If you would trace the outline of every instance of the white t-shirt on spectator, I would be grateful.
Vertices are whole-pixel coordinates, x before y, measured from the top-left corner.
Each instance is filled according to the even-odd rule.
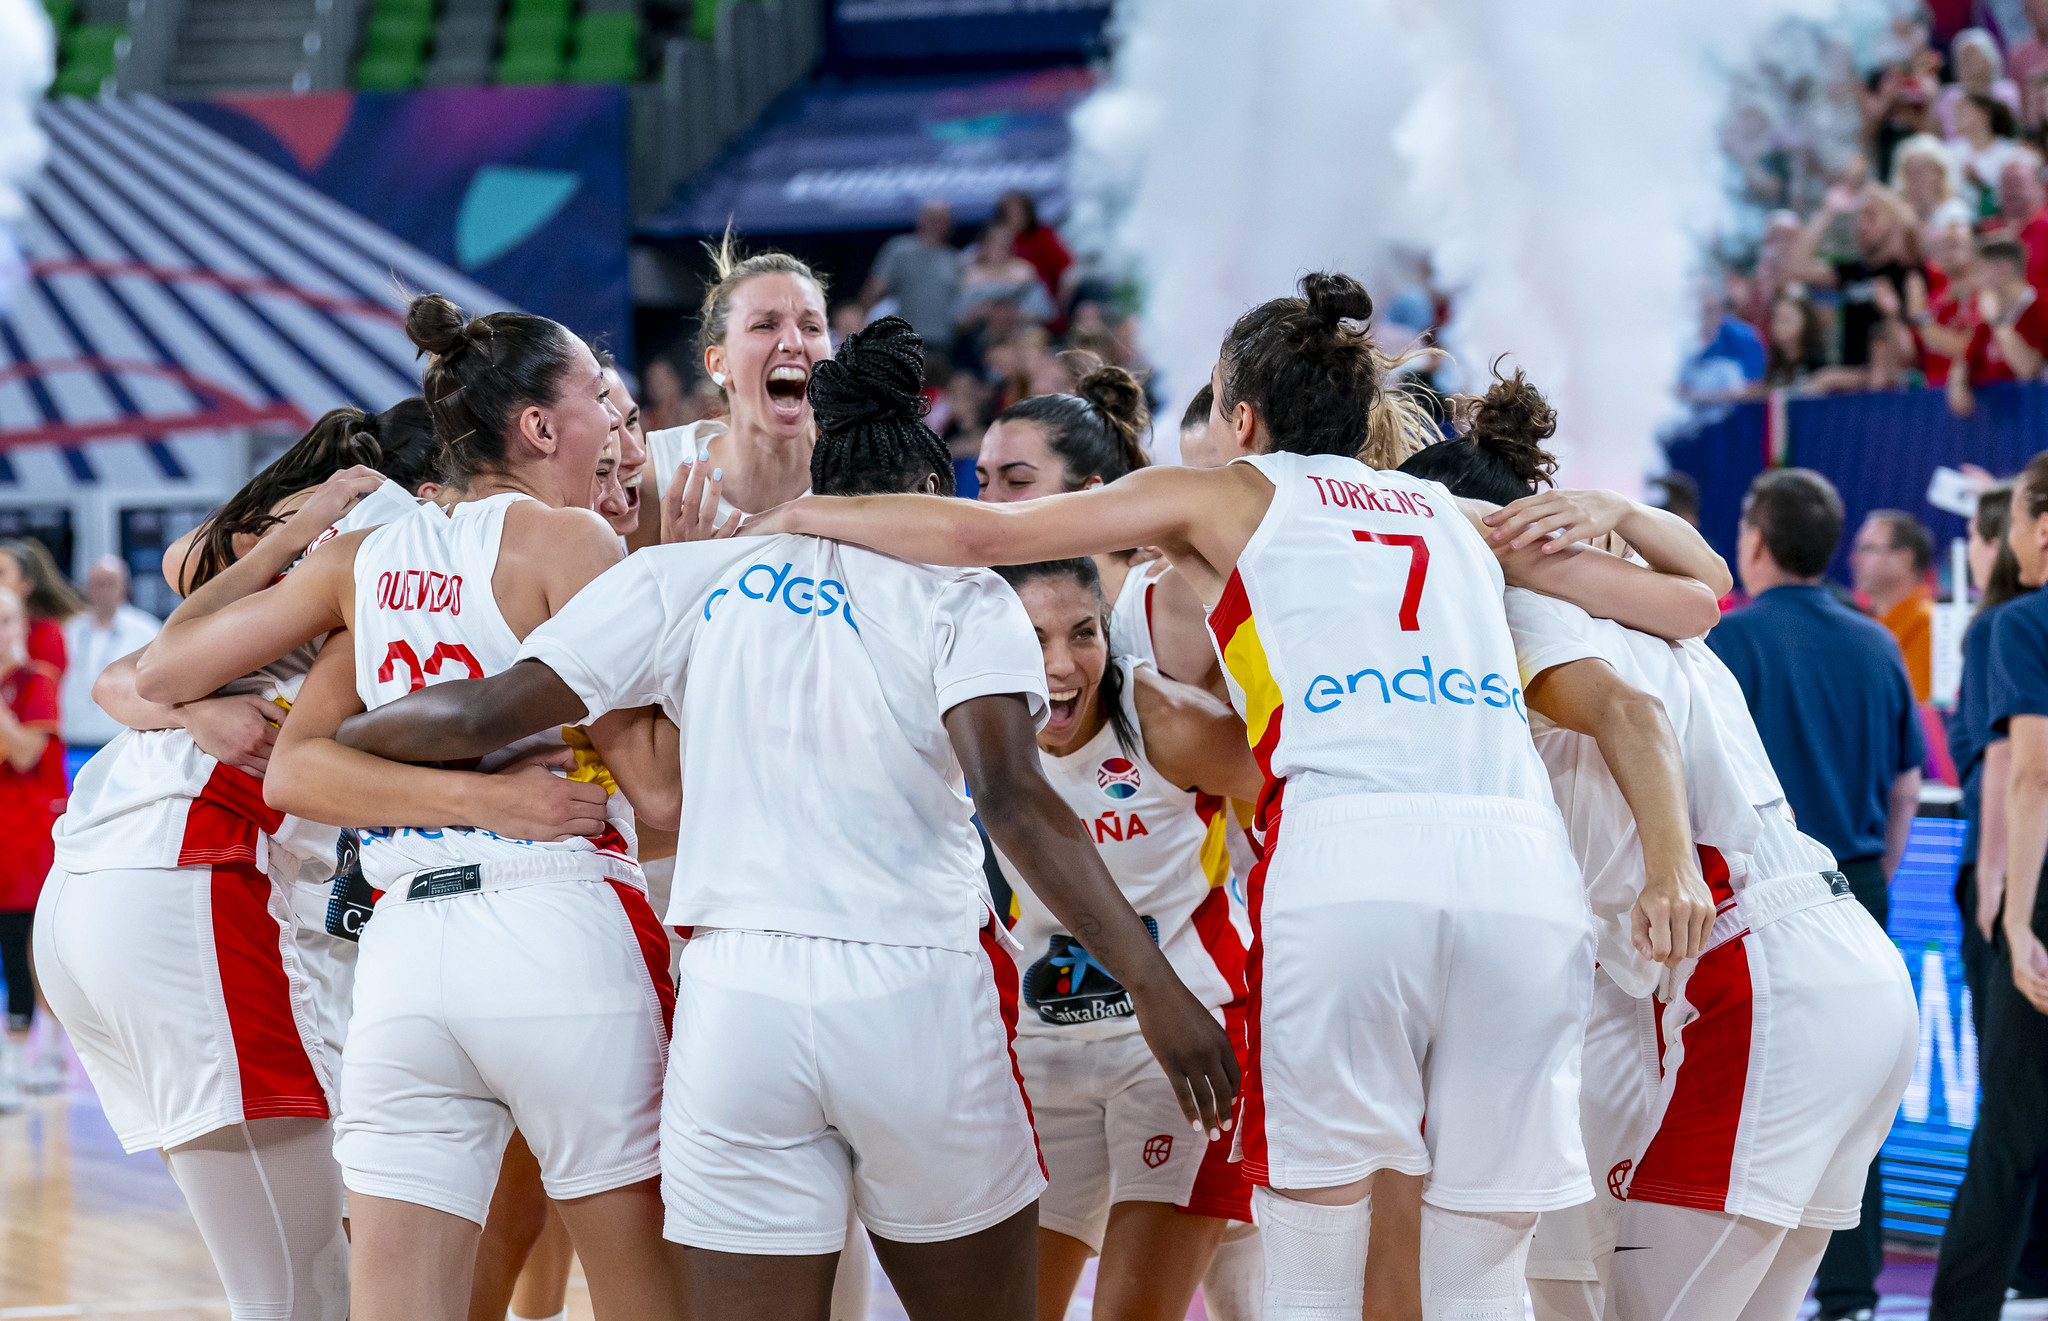
[[[541,659],[577,693],[592,720],[609,710],[658,704],[681,729],[683,805],[672,897],[665,920],[670,925],[775,931],[853,941],[974,951],[991,910],[964,777],[941,719],[948,710],[975,697],[1019,693],[1041,725],[1048,712],[1041,650],[1015,591],[989,570],[921,566],[826,540],[786,535],[668,545],[640,550],[593,582],[525,640],[519,659]]]
[[[155,616],[126,603],[118,607],[111,625],[102,627],[90,611],[78,613],[63,626],[69,665],[60,688],[60,725],[62,741],[73,746],[98,747],[112,741],[125,729],[92,700],[92,688],[99,675],[113,662],[144,646],[157,635],[163,625]]]

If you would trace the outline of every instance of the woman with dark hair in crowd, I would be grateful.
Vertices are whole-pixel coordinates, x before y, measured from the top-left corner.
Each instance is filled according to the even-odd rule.
[[[994,217],[1014,231],[1012,251],[1036,270],[1055,307],[1062,301],[1062,279],[1073,261],[1072,255],[1055,229],[1040,222],[1034,199],[1025,190],[1013,190],[1002,195],[995,204]]]
[[[1825,328],[1819,310],[1803,292],[1789,290],[1780,294],[1772,303],[1766,337],[1767,360],[1765,373],[1758,386],[1759,391],[1794,388],[1803,384],[1810,375],[1825,366]]]
[[[35,960],[53,1012],[64,1022],[125,1151],[160,1149],[194,1216],[236,1315],[338,1321],[349,1307],[341,1180],[331,1152],[334,1080],[348,1015],[353,945],[329,937],[323,919],[340,843],[336,830],[266,808],[262,789],[275,731],[313,659],[308,647],[170,706],[142,700],[135,691],[135,658],[118,660],[97,679],[93,698],[128,729],[83,766],[55,832],[54,866],[37,910]],[[268,537],[294,550],[268,570],[273,577],[331,528],[364,526],[411,511],[416,487],[435,478],[439,447],[417,398],[374,416],[352,409],[334,410],[165,555],[162,572],[176,591],[197,591]]]
[[[801,500],[764,518],[760,530],[839,538],[926,563],[1019,563],[1159,545],[1206,604],[1233,696],[1266,779],[1259,814],[1271,848],[1253,883],[1251,1056],[1240,1141],[1267,1251],[1267,1317],[1359,1314],[1372,1176],[1385,1167],[1434,1177],[1445,1206],[1425,1207],[1423,1279],[1437,1296],[1511,1310],[1520,1288],[1511,1275],[1539,1210],[1583,1201],[1590,1191],[1577,1125],[1575,1057],[1592,971],[1578,877],[1525,726],[1501,598],[1501,573],[1678,637],[1710,627],[1728,573],[1691,530],[1653,540],[1653,559],[1672,558],[1715,582],[1655,572],[1569,542],[1598,531],[1561,512],[1535,517],[1459,504],[1430,484],[1369,466],[1399,457],[1375,432],[1385,362],[1367,329],[1373,303],[1353,278],[1306,275],[1300,297],[1274,299],[1244,314],[1226,336],[1214,375],[1215,421],[1242,459],[1216,471],[1151,467],[1099,488],[1005,506],[874,496]],[[1672,932],[1659,932],[1656,955],[1672,953]]]
[[[322,650],[281,733],[263,790],[268,803],[362,830],[362,876],[379,899],[362,935],[334,1146],[350,1194],[352,1317],[460,1319],[466,1314],[479,1235],[512,1128],[523,1134],[574,1238],[600,1315],[674,1315],[680,1304],[661,1240],[657,1142],[660,1084],[673,998],[663,935],[644,895],[624,786],[642,815],[672,826],[678,787],[655,746],[675,733],[654,711],[636,711],[485,758],[499,774],[388,765],[332,741],[342,718],[433,682],[503,670],[527,634],[623,554],[616,533],[591,511],[595,471],[620,426],[599,366],[582,340],[542,316],[504,311],[472,319],[431,293],[412,300],[406,331],[427,357],[423,387],[460,500],[330,540],[276,587],[264,587],[298,547],[268,537],[176,610],[139,662],[138,687],[151,700],[186,701],[231,674],[344,627],[351,643]]]
[[[69,665],[62,625],[85,608],[85,602],[62,574],[49,550],[38,540],[25,538],[0,541],[0,590],[11,591],[26,604],[29,620],[28,657],[53,668],[60,678]]]
[[[1885,1137],[1914,1062],[1919,1019],[1903,964],[1882,930],[1840,886],[1828,850],[1795,830],[1738,684],[1703,641],[1668,642],[1592,618],[1575,606],[1517,589],[1505,601],[1537,742],[1581,868],[1596,927],[1598,960],[1586,1037],[1580,1119],[1592,1168],[1620,1172],[1599,1182],[1593,1202],[1545,1212],[1526,1270],[1543,1321],[1595,1321],[1608,1314],[1708,1321],[1740,1315],[1791,1316],[1804,1296],[1832,1230],[1857,1223],[1866,1168]],[[1529,496],[1552,482],[1557,462],[1542,446],[1556,430],[1556,413],[1519,371],[1463,405],[1466,433],[1416,454],[1402,470],[1446,483],[1453,494],[1492,501]],[[1729,910],[1728,930],[1701,942],[1698,962],[1658,967],[1640,936],[1658,905],[1688,905],[1704,938],[1718,907]],[[1607,493],[1552,492],[1547,500],[1581,505],[1622,544],[1668,517]],[[1696,1061],[1735,1060],[1736,1077],[1704,1085]],[[1643,1040],[1663,1042],[1663,1074],[1643,1068]],[[1732,1153],[1711,1139],[1739,1125],[1748,1137]],[[1617,1240],[1648,1249],[1619,1257]]]
[[[980,877],[972,810],[1068,929],[1087,932],[1089,958],[1130,990],[1139,1024],[1181,1097],[1180,1116],[1220,1122],[1214,1098],[1231,1092],[1229,1041],[1119,892],[1073,813],[1043,780],[1034,734],[1046,708],[1043,659],[1017,595],[992,573],[931,568],[813,539],[785,538],[671,548],[627,561],[526,640],[523,662],[483,682],[431,688],[349,723],[344,740],[393,758],[443,757],[655,694],[682,718],[688,851],[668,921],[697,930],[681,956],[679,1015],[666,1085],[662,1154],[669,1237],[683,1244],[691,1307],[701,1316],[823,1319],[850,1205],[857,1208],[911,1315],[1031,1319],[1039,1192],[1046,1186],[1009,1040],[1015,1024],[1016,972]],[[811,474],[818,491],[951,493],[951,455],[921,421],[922,345],[905,321],[889,317],[848,338],[810,386],[821,430]],[[751,751],[755,773],[734,773],[734,748]]]
[[[1953,114],[1955,129],[1948,140],[1961,176],[1964,196],[1972,204],[1973,214],[1983,218],[1997,213],[2000,175],[2011,161],[2031,155],[2031,149],[2016,140],[2017,122],[2013,109],[1992,96],[1969,92],[1957,100]]]

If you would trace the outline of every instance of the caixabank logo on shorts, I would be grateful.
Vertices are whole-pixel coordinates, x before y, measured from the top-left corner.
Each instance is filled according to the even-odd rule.
[[[1099,765],[1096,775],[1098,786],[1108,798],[1119,801],[1127,799],[1135,795],[1141,782],[1140,772],[1132,762],[1122,757],[1110,757]]]

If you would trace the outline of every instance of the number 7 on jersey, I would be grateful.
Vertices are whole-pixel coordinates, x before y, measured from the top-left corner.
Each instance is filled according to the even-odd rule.
[[[1398,617],[1401,631],[1420,631],[1419,607],[1428,568],[1429,555],[1426,539],[1421,535],[1384,533],[1354,530],[1354,538],[1363,543],[1373,543],[1410,550],[1410,557],[1407,578]]]

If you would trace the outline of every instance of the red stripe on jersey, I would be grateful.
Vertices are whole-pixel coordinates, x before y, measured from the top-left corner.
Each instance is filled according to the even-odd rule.
[[[1242,1008],[1248,999],[1245,978],[1246,955],[1243,943],[1230,919],[1227,889],[1219,886],[1210,889],[1191,916],[1191,921],[1205,950],[1233,993],[1226,1008]]]
[[[1247,989],[1246,1055],[1239,1112],[1241,1164],[1244,1178],[1251,1184],[1270,1184],[1269,1158],[1262,1076],[1262,975],[1263,961],[1262,906],[1266,875],[1271,859],[1270,847],[1253,866],[1248,876],[1248,912],[1252,928],[1252,939],[1245,962],[1245,981]]]
[[[1696,849],[1702,871],[1702,876],[1709,888],[1717,908],[1734,899],[1728,864],[1719,850],[1710,846],[1698,845]]]
[[[1245,982],[1246,951],[1229,914],[1227,891],[1221,887],[1212,888],[1192,915],[1192,922],[1206,951],[1232,991],[1233,999],[1223,1007],[1224,1022],[1240,1069],[1240,1098],[1249,1091],[1248,993]],[[1228,1137],[1207,1145],[1188,1200],[1178,1207],[1182,1212],[1250,1223],[1250,1184],[1243,1165],[1230,1159],[1232,1141]],[[1238,1125],[1245,1125],[1245,1106],[1238,1106]]]
[[[1746,942],[1736,938],[1699,959],[1686,984],[1683,997],[1699,1015],[1679,1031],[1681,1055],[1672,1092],[1657,1131],[1636,1168],[1628,1192],[1629,1199],[1715,1211],[1725,1210],[1748,1077],[1754,1009]]]
[[[1037,1139],[1033,1109],[1014,1050],[1018,1009],[1019,980],[1014,962],[996,934],[992,920],[982,926],[979,934],[980,944],[990,964],[998,999],[1012,1071],[1033,1137],[1034,1149],[1042,1174],[1049,1178],[1041,1147]]]
[[[245,1120],[285,1116],[329,1117],[328,1105],[294,1012],[283,950],[293,937],[289,927],[271,911],[272,881],[251,863],[236,862],[212,866],[210,902],[214,950],[235,1053]]]
[[[637,942],[659,1002],[664,1036],[672,1034],[676,991],[670,972],[669,945],[665,931],[650,905],[644,892],[628,883],[609,881],[623,908]]]
[[[273,833],[281,827],[285,814],[268,807],[263,801],[261,781],[230,765],[218,764],[198,796],[189,804],[178,862],[180,866],[256,863],[256,833]]]

